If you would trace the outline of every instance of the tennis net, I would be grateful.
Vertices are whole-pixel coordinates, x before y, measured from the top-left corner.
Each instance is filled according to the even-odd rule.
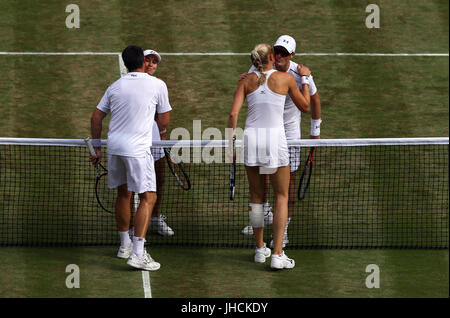
[[[311,182],[304,199],[296,202],[288,229],[289,248],[448,248],[448,144],[449,138],[413,138],[409,139],[379,139],[305,140],[291,141],[289,145],[301,148],[300,163],[295,182],[297,187],[310,147],[316,147]],[[0,138],[0,246],[117,245],[119,240],[113,215],[104,212],[97,203],[94,189],[96,175],[83,140]],[[229,195],[230,164],[225,162],[226,141],[160,141],[156,146],[182,146],[188,161],[183,164],[192,186],[188,191],[180,189],[166,165],[161,210],[167,223],[176,233],[172,236],[161,236],[149,229],[147,240],[150,245],[166,245],[230,247],[254,247],[254,238],[241,232],[248,223],[249,194],[246,173],[242,163],[237,163],[235,199],[230,202]],[[270,241],[272,225],[265,227],[266,241]],[[274,206],[273,193],[271,189],[268,201]],[[205,156],[213,159],[206,162]]]

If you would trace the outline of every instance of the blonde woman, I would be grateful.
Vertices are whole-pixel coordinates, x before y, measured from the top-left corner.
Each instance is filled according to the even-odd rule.
[[[228,128],[236,129],[238,115],[245,99],[248,101],[248,112],[245,125],[244,136],[244,162],[248,180],[250,193],[249,217],[256,243],[254,262],[263,263],[272,253],[263,241],[264,219],[264,207],[263,209],[265,175],[269,174],[275,197],[275,202],[273,226],[273,251],[271,261],[271,267],[275,269],[293,268],[295,264],[294,260],[287,257],[282,248],[283,238],[288,212],[289,168],[289,155],[283,121],[283,116],[286,93],[290,96],[298,108],[303,112],[308,112],[310,102],[308,77],[310,73],[309,68],[301,68],[302,94],[298,88],[296,82],[291,74],[274,70],[273,66],[275,61],[273,49],[269,44],[257,44],[251,53],[252,63],[257,70],[240,81],[236,90],[228,121]]]

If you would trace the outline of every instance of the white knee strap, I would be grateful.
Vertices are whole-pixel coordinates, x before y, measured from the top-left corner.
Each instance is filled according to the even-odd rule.
[[[250,207],[249,216],[250,221],[249,224],[253,227],[257,228],[264,227],[264,211],[263,204],[258,204],[250,203],[249,206]]]

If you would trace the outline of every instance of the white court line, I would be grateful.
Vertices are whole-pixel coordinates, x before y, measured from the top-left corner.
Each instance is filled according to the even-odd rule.
[[[127,69],[124,64],[121,54],[118,54],[119,66],[120,76],[123,76],[127,74]]]
[[[144,297],[147,298],[152,298],[150,280],[150,276],[148,271],[142,271],[142,276],[144,292]]]
[[[360,56],[383,57],[448,57],[450,53],[296,53],[296,56]],[[102,56],[109,55],[120,55],[120,52],[0,52],[0,55],[31,55],[40,56],[77,55],[98,55]],[[180,52],[178,53],[160,53],[160,55],[173,56],[245,56],[251,53],[218,52]]]

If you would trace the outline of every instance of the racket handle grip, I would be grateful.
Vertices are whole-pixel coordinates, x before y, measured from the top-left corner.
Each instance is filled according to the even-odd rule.
[[[86,137],[84,140],[87,146],[90,153],[93,157],[97,158],[97,156],[93,147],[90,137]]]

